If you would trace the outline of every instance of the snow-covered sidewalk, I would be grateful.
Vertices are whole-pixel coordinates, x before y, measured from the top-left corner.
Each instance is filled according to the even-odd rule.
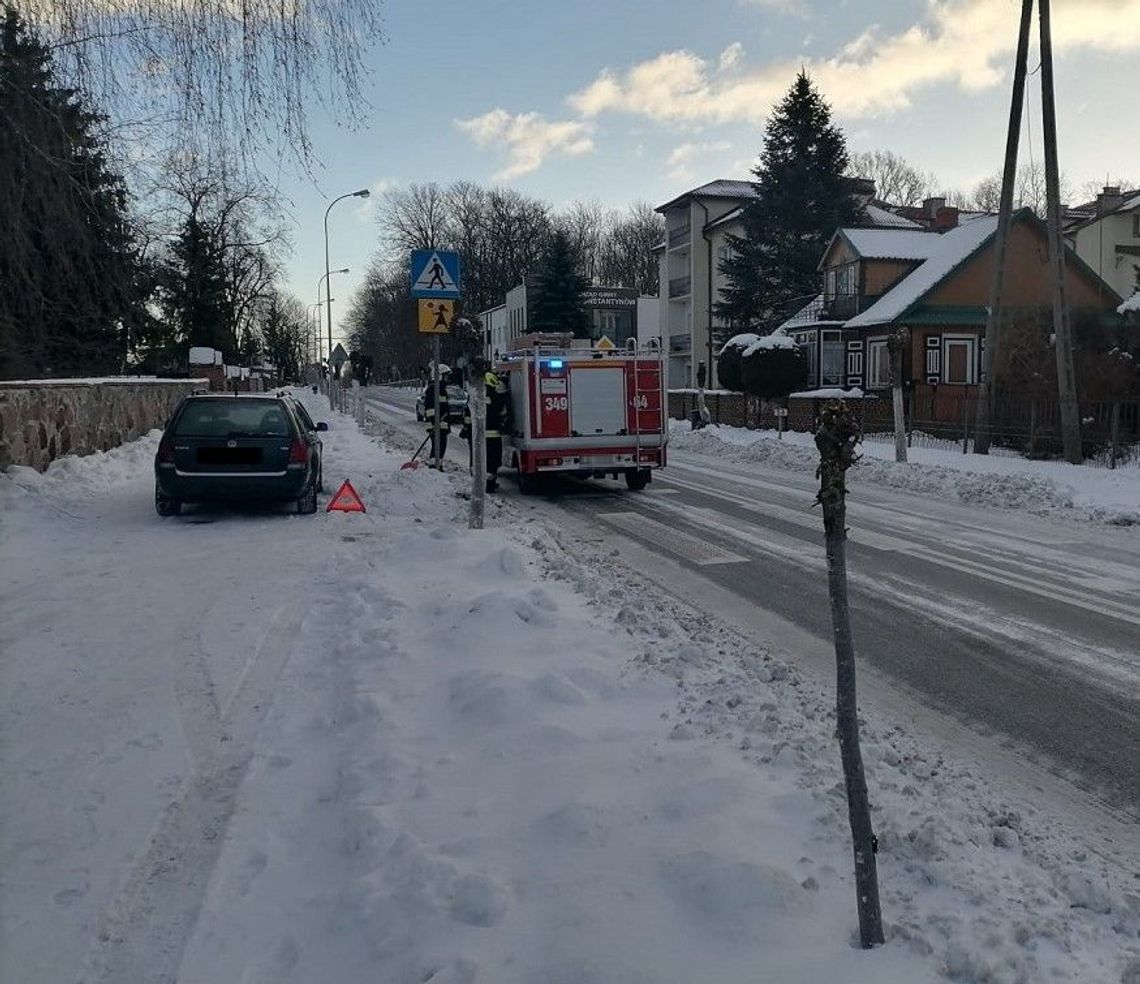
[[[1140,525],[1140,468],[1124,468],[1114,470],[1002,455],[965,455],[958,451],[909,447],[907,463],[895,463],[893,441],[872,440],[859,445],[861,460],[849,476],[852,486],[875,485],[991,507],[1122,526]],[[819,461],[812,434],[787,431],[780,439],[776,432],[718,425],[693,432],[687,421],[671,420],[670,450],[744,463],[757,462],[813,475]]]
[[[855,950],[850,847],[828,689],[704,615],[662,598],[614,557],[587,564],[561,548],[558,532],[493,499],[485,532],[465,530],[464,477],[398,470],[405,455],[385,450],[340,416],[327,436],[326,481],[349,477],[369,507],[367,515],[205,512],[159,521],[150,504],[154,436],[118,450],[0,479],[5,541],[0,751],[6,783],[0,812],[5,870],[0,892],[0,979],[7,981],[378,982],[593,984],[846,981],[909,984],[931,981],[1133,983],[1140,970],[1136,843],[1110,845],[1003,794],[979,769],[867,712],[864,733],[889,943],[873,953]]]

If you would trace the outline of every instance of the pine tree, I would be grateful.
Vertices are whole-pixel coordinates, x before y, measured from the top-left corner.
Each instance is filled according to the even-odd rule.
[[[542,273],[535,279],[535,295],[530,313],[530,323],[532,330],[546,332],[570,332],[576,337],[588,337],[583,296],[587,283],[576,269],[576,258],[568,236],[562,231],[556,231],[551,237],[541,261]]]
[[[145,286],[128,219],[126,189],[119,175],[111,170],[102,133],[103,120],[77,92],[58,83],[50,52],[28,29],[15,9],[6,6],[0,19],[0,231],[0,265],[0,375],[64,375],[118,372],[124,365],[129,338],[145,318]]]
[[[184,221],[178,235],[169,250],[162,269],[162,306],[166,322],[172,330],[169,344],[179,350],[189,346],[211,347],[223,352],[228,361],[238,356],[239,342],[234,329],[231,306],[226,297],[226,274],[223,254],[208,225],[192,212]]]
[[[818,262],[827,242],[837,228],[857,222],[860,210],[843,177],[848,161],[845,140],[841,130],[831,122],[831,109],[802,70],[767,124],[761,158],[754,172],[756,195],[742,214],[743,236],[729,236],[731,252],[720,268],[729,280],[715,313],[736,331],[748,330],[767,335],[797,307],[808,303],[819,290]]]

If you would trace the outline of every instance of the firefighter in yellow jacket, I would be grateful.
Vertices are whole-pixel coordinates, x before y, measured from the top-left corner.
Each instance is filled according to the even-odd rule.
[[[502,380],[493,372],[487,371],[484,376],[486,416],[485,446],[486,452],[486,492],[493,492],[497,491],[497,473],[502,464],[503,446],[503,437],[509,426],[510,420],[510,404],[507,389]],[[472,435],[471,404],[469,399],[465,412],[463,431],[461,436],[470,442],[473,451]]]

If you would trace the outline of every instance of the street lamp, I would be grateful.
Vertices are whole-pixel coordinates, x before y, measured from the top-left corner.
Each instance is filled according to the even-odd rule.
[[[326,264],[326,280],[331,274],[329,267],[328,217],[332,207],[340,201],[352,197],[366,198],[370,196],[370,190],[366,188],[340,196],[332,201],[326,210],[324,217],[325,254]],[[332,343],[331,297],[326,293],[326,311],[328,326],[328,352],[331,361]]]
[[[349,268],[343,268],[337,270],[329,271],[318,280],[317,303],[318,307],[323,303],[321,300],[321,290],[322,284],[326,284],[326,301],[331,304],[331,286],[325,283],[331,275],[349,273]],[[331,326],[328,333],[328,346],[327,357],[331,363],[332,343]],[[318,311],[318,341],[319,339],[319,309]],[[328,312],[331,318],[331,305]]]
[[[322,303],[319,299],[316,303],[307,305],[309,316],[309,325],[310,347],[313,364],[319,363],[320,326],[320,310]]]

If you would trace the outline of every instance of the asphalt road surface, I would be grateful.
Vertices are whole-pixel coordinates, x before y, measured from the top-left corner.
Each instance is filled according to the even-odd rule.
[[[1018,753],[1129,813],[1140,813],[1140,533],[1041,518],[864,486],[855,481],[849,501],[849,572],[853,625],[858,657],[891,685],[986,735],[995,734]],[[671,452],[670,462],[644,493],[630,493],[614,481],[560,481],[533,505],[599,540],[636,545],[648,577],[716,612],[752,611],[751,623],[784,640],[791,657],[815,658],[825,670],[831,638],[822,529],[812,476],[757,464],[738,465],[695,454]],[[425,432],[414,420],[415,391],[371,388],[366,397],[375,415],[413,440]],[[467,447],[453,434],[449,458],[465,467]],[[500,484],[508,496],[519,494],[510,478]]]

